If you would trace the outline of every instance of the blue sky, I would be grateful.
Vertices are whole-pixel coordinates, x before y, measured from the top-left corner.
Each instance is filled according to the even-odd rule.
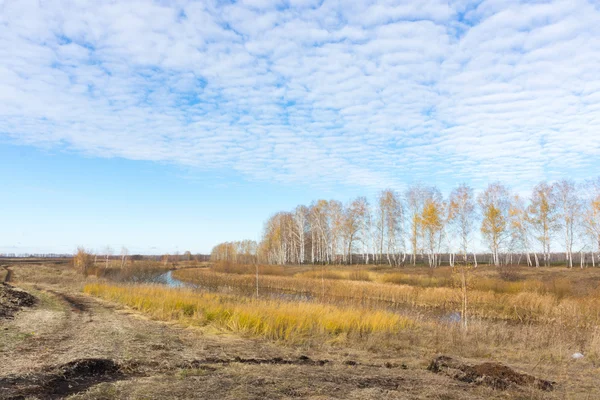
[[[568,177],[580,181],[600,174],[600,3],[586,0],[544,1],[489,0],[359,1],[296,0],[280,1],[56,1],[0,0],[0,177],[4,188],[0,206],[0,252],[71,252],[78,244],[93,249],[127,246],[131,252],[208,252],[217,241],[259,237],[263,221],[273,212],[321,198],[347,199],[389,187],[402,191],[412,181],[438,185],[445,192],[462,181],[479,189],[492,180],[502,180],[517,191],[526,192],[538,181]]]

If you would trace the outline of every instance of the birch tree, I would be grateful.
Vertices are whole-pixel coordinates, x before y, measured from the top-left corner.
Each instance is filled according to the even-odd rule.
[[[359,239],[361,243],[364,260],[365,264],[369,264],[369,250],[373,248],[375,239],[372,228],[372,214],[370,205],[366,197],[358,197],[355,201],[355,206],[360,217],[360,226]]]
[[[560,218],[565,246],[566,266],[572,269],[573,265],[573,248],[577,223],[581,215],[581,210],[582,206],[581,201],[577,193],[576,187],[574,182],[569,180],[563,180],[555,184],[555,192],[558,217]]]
[[[431,267],[436,267],[438,263],[444,225],[444,204],[441,195],[437,189],[432,189],[429,196],[425,199],[420,221],[420,225],[423,230],[423,235],[427,249],[429,265]]]
[[[478,202],[482,214],[481,233],[484,240],[488,245],[492,254],[493,262],[495,266],[500,266],[500,252],[506,241],[508,230],[508,217],[510,200],[508,189],[500,183],[496,182],[489,185],[478,197]]]
[[[542,247],[544,264],[546,267],[550,266],[550,248],[552,237],[558,227],[557,222],[558,218],[556,210],[556,198],[553,186],[542,182],[535,186],[532,193],[531,202],[528,208],[528,221],[532,228],[537,234],[536,238]]]
[[[339,244],[342,237],[344,221],[344,211],[343,206],[341,202],[336,200],[330,200],[328,210],[328,220],[331,234],[330,235],[329,252],[330,250],[330,259],[332,262],[336,262],[336,255],[338,254]]]
[[[295,225],[294,233],[297,241],[298,252],[298,261],[301,265],[305,262],[306,236],[309,210],[306,206],[300,205],[294,211],[293,217]]]
[[[385,236],[385,228],[386,208],[384,205],[384,200],[382,195],[380,192],[377,203],[376,216],[376,229],[377,251],[378,256],[377,258],[377,262],[381,263],[383,259],[383,255]]]
[[[412,261],[413,265],[416,265],[416,261],[419,250],[419,240],[421,236],[421,227],[420,223],[424,202],[426,190],[420,185],[413,185],[406,191],[405,195],[407,207],[407,215],[409,227],[409,237],[412,254]]]
[[[346,208],[344,214],[343,235],[345,239],[345,250],[347,255],[347,259],[349,264],[353,263],[352,255],[355,241],[360,239],[359,234],[364,231],[364,224],[365,216],[368,211],[368,203],[365,197],[358,197],[349,204]]]
[[[385,250],[387,260],[390,265],[397,265],[399,261],[399,252],[403,247],[403,208],[401,200],[397,193],[389,188],[380,192],[378,199],[378,234],[380,261],[382,258]]]
[[[109,260],[113,252],[112,248],[110,246],[106,246],[104,250],[105,258],[105,270],[108,269],[109,264]]]
[[[509,226],[511,238],[511,250],[519,249],[526,254],[527,266],[533,266],[530,253],[531,245],[530,232],[526,207],[524,201],[519,195],[515,195],[511,200],[509,211]],[[539,264],[536,255],[536,265]]]
[[[550,265],[551,259],[550,246],[557,231],[562,232],[561,240],[564,244],[567,266],[573,266],[573,252],[581,252],[580,261],[583,265],[590,253],[585,253],[592,242],[591,263],[595,266],[596,254],[600,249],[600,179],[577,187],[572,181],[564,180],[552,185],[542,182],[534,187],[528,206],[520,196],[511,196],[508,189],[500,183],[492,183],[475,198],[472,189],[464,183],[451,191],[447,203],[437,188],[413,185],[401,197],[391,189],[380,191],[372,208],[365,197],[359,197],[344,205],[336,200],[319,200],[306,207],[301,205],[289,212],[277,212],[266,221],[261,242],[243,241],[221,243],[213,248],[210,260],[249,263],[259,260],[269,263],[283,264],[298,263],[330,263],[339,261],[354,264],[357,254],[362,252],[364,262],[386,262],[392,265],[403,264],[407,255],[404,240],[408,239],[413,265],[417,262],[419,253],[424,261],[426,254],[430,267],[440,265],[442,251],[450,251],[450,265],[454,266],[455,255],[453,251],[459,248],[466,266],[469,260],[468,251],[473,252],[473,262],[477,267],[477,258],[471,247],[476,221],[481,217],[480,234],[491,252],[491,263],[497,266],[512,263],[515,252],[520,252],[518,264],[525,254],[528,265],[533,265],[532,254],[538,267],[540,263],[537,252],[533,251],[536,240],[541,245],[544,265]],[[446,240],[447,227],[451,227],[457,238],[455,243]],[[589,190],[586,198],[577,190],[585,188]],[[573,250],[578,241],[583,241],[584,247]],[[106,262],[108,266],[109,254],[113,250],[106,250]],[[122,253],[121,266],[125,264],[125,257]]]
[[[234,242],[234,244],[237,248],[237,256],[238,262],[246,265],[251,264],[256,262],[257,249],[258,245],[255,240],[241,240],[243,241]]]
[[[470,243],[474,224],[476,216],[476,205],[472,188],[465,184],[461,184],[451,192],[448,207],[448,221],[452,224],[460,239],[460,249],[463,255],[464,262],[468,261],[468,250]]]
[[[256,262],[258,244],[253,240],[244,240],[242,241],[236,241],[220,243],[213,247],[211,253],[210,260],[214,262],[228,262],[246,264],[250,264]],[[268,240],[267,235],[266,234],[264,240]]]
[[[268,263],[277,264],[284,264],[287,262],[289,242],[287,240],[286,230],[287,228],[286,223],[288,219],[284,212],[279,212],[270,217],[265,224],[263,236],[260,247],[260,255],[266,259]],[[289,219],[291,221],[291,215]]]
[[[125,263],[129,254],[129,252],[128,250],[124,245],[121,250],[121,269],[123,269],[125,265]]]
[[[328,223],[328,213],[329,203],[325,200],[319,200],[312,204],[309,211],[309,219],[311,227],[311,254],[312,262],[327,262],[329,235],[330,237],[330,231]]]

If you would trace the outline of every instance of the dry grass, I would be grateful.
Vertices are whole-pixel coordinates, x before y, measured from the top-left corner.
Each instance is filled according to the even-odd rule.
[[[572,280],[564,276],[551,276],[544,279],[526,277],[505,267],[493,274],[488,270],[484,269],[473,271],[470,286],[472,290],[491,291],[498,293],[514,294],[525,292],[554,295],[560,298],[574,295]],[[456,287],[457,283],[455,277],[450,268],[441,268],[436,270],[431,270],[426,274],[399,272],[393,272],[379,275],[376,280],[383,283],[401,284],[426,288],[431,287]]]
[[[240,264],[235,264],[228,262],[222,262],[211,265],[210,269],[214,272],[233,274],[252,274],[256,273],[257,268],[260,275],[278,275],[282,276],[290,274],[285,267],[278,265],[262,265]]]
[[[188,290],[170,289],[153,285],[137,286],[126,286],[99,284],[85,285],[84,292],[89,294],[126,305],[162,320],[174,320],[191,325],[210,325],[234,332],[272,339],[294,342],[301,342],[320,338],[357,337],[363,338],[372,334],[394,334],[402,330],[415,326],[415,322],[409,319],[390,312],[343,308],[320,304],[281,302],[223,295],[200,293]]]
[[[324,302],[377,307],[394,307],[402,309],[412,307],[428,310],[437,309],[444,311],[459,311],[461,304],[461,290],[455,287],[429,287],[332,279],[321,280],[318,271],[314,272],[318,279],[303,277],[314,275],[308,274],[293,277],[271,276],[261,276],[259,283],[261,290],[310,295]],[[573,327],[591,327],[600,323],[600,300],[597,296],[575,297],[566,297],[548,293],[518,290],[509,290],[510,285],[521,285],[522,283],[505,282],[507,286],[501,291],[490,290],[491,281],[483,280],[479,289],[475,278],[469,291],[469,313],[480,318],[511,320],[519,322],[554,322]],[[256,283],[254,276],[223,274],[198,270],[181,270],[174,273],[176,278],[212,289],[235,288],[242,294],[250,294],[254,292]]]
[[[368,272],[364,270],[358,269],[359,270],[354,270],[349,272],[348,277],[349,280],[358,281],[369,281],[373,280],[372,275]]]
[[[41,300],[37,308],[21,312],[16,320],[6,323],[7,330],[0,337],[0,374],[25,374],[83,357],[98,357],[114,359],[135,370],[136,375],[119,382],[100,384],[78,394],[76,398],[279,398],[298,397],[462,399],[467,398],[494,399],[521,398],[553,399],[600,398],[597,380],[600,357],[600,329],[594,327],[575,329],[562,323],[560,319],[543,323],[473,319],[466,334],[455,322],[408,320],[407,327],[359,332],[358,323],[373,313],[367,300],[363,306],[355,299],[350,300],[351,308],[313,303],[309,310],[325,310],[308,314],[304,320],[325,320],[333,313],[347,325],[350,318],[356,321],[350,333],[328,330],[317,321],[303,330],[289,329],[288,340],[259,328],[261,321],[273,325],[280,310],[285,311],[283,321],[299,321],[298,310],[308,310],[307,303],[292,303],[219,295],[202,295],[196,292],[153,286],[96,284],[101,280],[94,277],[84,278],[69,268],[31,266],[26,268],[14,268],[16,283],[29,289]],[[557,391],[549,393],[527,388],[503,391],[458,382],[425,370],[428,361],[440,353],[473,363],[498,361],[519,371],[558,382]],[[182,366],[193,360],[229,359],[242,358],[293,360],[305,354],[313,360],[331,360],[325,367],[236,363],[202,365],[202,369],[188,369]],[[140,311],[120,309],[113,304],[77,294],[85,281],[87,290],[105,288],[101,297],[125,304]],[[35,292],[35,286],[70,295],[89,305],[87,312],[77,311],[50,291]],[[357,288],[406,288],[402,285],[343,280],[332,281],[337,284]],[[216,329],[222,332],[238,332],[247,336],[277,339],[280,344],[299,344],[295,346],[279,346],[270,340],[245,339],[241,335],[213,334]],[[259,323],[245,325],[227,322],[230,314],[244,322],[243,314],[236,310],[247,311],[250,319]],[[156,319],[177,321],[179,324],[164,324],[142,316],[141,311]],[[320,293],[321,279],[304,279]],[[536,279],[545,282],[562,276],[543,279],[531,272],[525,279]],[[584,353],[585,359],[572,360],[570,355],[577,351]],[[192,325],[208,325],[209,329],[181,329]],[[581,296],[569,295],[560,300],[579,300]],[[510,295],[487,291],[498,299]],[[215,317],[210,322],[205,316],[205,310]],[[427,289],[454,290],[451,286]],[[428,288],[413,287],[417,294]],[[495,271],[481,277],[495,278]],[[244,275],[230,275],[234,278],[247,279]],[[396,368],[383,368],[388,362]],[[370,268],[371,277],[379,276]],[[345,364],[352,359],[358,365]]]
[[[513,266],[496,267],[482,266],[472,270],[471,289],[476,290],[512,294],[523,292],[554,295],[558,298],[597,295],[600,291],[600,269],[569,270],[557,267],[545,268],[532,268]],[[289,266],[259,265],[259,275],[284,276],[301,278],[367,281],[414,286],[424,288],[457,287],[456,273],[449,266],[432,269],[427,267],[411,267],[400,270],[384,265],[369,265]],[[256,266],[227,263],[219,263],[211,266],[211,271],[216,272],[243,275],[256,273]]]
[[[417,357],[427,354],[459,354],[464,357],[504,360],[514,363],[536,364],[544,360],[552,365],[569,362],[571,353],[582,350],[588,361],[600,360],[600,332],[599,328],[573,329],[559,323],[549,323],[541,325],[527,323],[517,324],[506,322],[479,320],[471,323],[466,334],[459,325],[442,322],[415,321],[393,313],[361,307],[346,308],[322,304],[261,300],[245,297],[201,293],[196,291],[173,289],[153,285],[135,286],[92,284],[85,287],[85,292],[104,299],[126,305],[159,320],[172,321],[191,326],[209,326],[231,332],[253,337],[258,337],[290,344],[305,344],[328,343],[345,348],[362,349],[381,354],[392,351]]]
[[[336,280],[348,280],[348,274],[343,271],[333,270],[329,270],[324,268],[322,269],[316,269],[299,273],[294,276],[297,278],[321,279]]]
[[[336,269],[329,269],[325,267],[319,268],[321,269],[316,268],[312,270],[298,273],[293,276],[299,278],[325,279],[336,280],[370,281],[372,281],[374,274],[362,269],[352,269],[348,270]]]
[[[442,276],[438,276],[415,274],[410,274],[399,272],[391,272],[393,273],[381,274],[378,280],[383,283],[388,283],[405,285],[416,286],[425,288],[430,287],[451,287],[455,285],[451,275]]]

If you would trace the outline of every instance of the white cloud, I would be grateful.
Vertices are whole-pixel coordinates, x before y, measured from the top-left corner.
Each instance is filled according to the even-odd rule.
[[[560,171],[585,177],[600,158],[600,75],[600,9],[586,0],[531,3],[514,1],[341,2],[337,1],[247,1],[225,5],[219,2],[123,2],[59,1],[32,2],[11,0],[0,4],[0,134],[18,143],[46,146],[60,146],[98,156],[163,161],[205,169],[233,169],[255,180],[328,185],[333,183],[378,187],[431,178],[479,182],[496,179],[524,185],[540,179],[560,177]]]

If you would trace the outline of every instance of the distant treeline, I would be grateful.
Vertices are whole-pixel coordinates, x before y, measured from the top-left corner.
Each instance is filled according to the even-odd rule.
[[[68,258],[73,256],[73,254],[50,253],[0,253],[0,258]]]
[[[335,200],[317,200],[308,206],[300,205],[293,210],[274,213],[265,223],[262,240],[258,242],[250,240],[222,243],[214,247],[211,254],[211,260],[245,263],[255,262],[273,264],[336,263],[384,263],[398,265],[425,263],[432,267],[444,264],[453,265],[457,262],[488,263],[495,265],[524,264],[531,266],[550,265],[560,263],[566,265],[595,266],[600,250],[600,177],[578,185],[568,180],[553,183],[541,182],[534,187],[529,197],[523,198],[501,183],[495,182],[476,195],[472,188],[464,184],[456,187],[446,199],[436,187],[413,185],[403,193],[388,189],[381,191],[372,205],[365,197],[359,197],[345,204]],[[484,254],[474,254],[476,238],[489,250]]]
[[[210,261],[210,254],[193,254],[186,252],[182,254],[143,255],[135,254],[131,255],[127,254],[128,260],[140,261],[144,260],[149,261],[171,261],[175,260],[179,261],[196,260],[201,262]],[[25,253],[20,254],[10,253],[0,253],[0,259],[23,258],[36,258],[59,259],[72,258],[77,254],[38,253],[33,254]],[[121,259],[123,255],[108,254],[104,252],[97,252],[89,251],[89,254],[93,256],[99,256],[103,259],[116,260]]]

